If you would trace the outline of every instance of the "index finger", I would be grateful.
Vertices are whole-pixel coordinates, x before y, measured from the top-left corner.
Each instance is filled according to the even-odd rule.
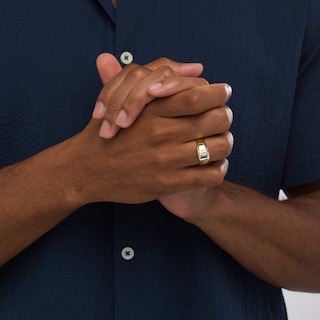
[[[200,63],[187,63],[179,62],[163,57],[144,65],[144,67],[154,71],[160,67],[163,66],[168,66],[176,72],[181,76],[185,76],[196,77],[200,75],[203,71],[203,65]]]
[[[176,117],[194,115],[199,114],[218,107],[225,106],[232,94],[232,89],[230,85],[223,83],[212,84],[195,87],[178,93],[176,95],[155,100],[149,108],[153,108],[155,113],[160,116],[167,117]]]

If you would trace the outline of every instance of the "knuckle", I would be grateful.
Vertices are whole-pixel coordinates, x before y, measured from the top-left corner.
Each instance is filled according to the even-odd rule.
[[[174,192],[176,188],[176,184],[173,182],[171,177],[167,174],[160,173],[155,180],[155,183],[157,190],[156,190],[158,194],[163,195],[167,194],[172,193]]]
[[[166,65],[161,65],[156,71],[165,78],[168,77],[172,76],[176,76],[177,74],[170,66]]]
[[[144,77],[148,74],[150,73],[150,71],[142,66],[140,66],[136,64],[131,64],[127,66],[126,65],[127,73],[127,77],[129,80],[136,79],[140,79]]]
[[[159,57],[161,58],[157,59],[158,64],[161,65],[170,65],[172,61],[168,58],[166,57]]]
[[[147,137],[149,142],[149,145],[155,145],[155,146],[163,144],[167,139],[167,131],[165,127],[155,123],[152,128]]]
[[[214,94],[216,100],[220,105],[224,105],[227,101],[229,98],[231,94],[231,92],[229,88],[231,88],[230,86],[223,83],[212,84],[213,89],[212,94]]]
[[[125,77],[126,77],[130,74],[134,72],[139,68],[139,66],[133,63],[129,64],[124,67],[122,72],[125,73]]]
[[[214,168],[216,169],[212,171],[211,179],[212,185],[216,185],[215,186],[219,185],[224,181],[225,175],[225,171],[223,169],[222,162],[221,165],[220,165]]]
[[[213,181],[215,185],[221,185],[224,179],[225,175],[223,171],[221,170],[217,170],[217,171],[213,178]]]
[[[217,111],[217,115],[219,119],[219,123],[220,122],[224,124],[229,126],[230,122],[229,124],[229,118],[225,107],[221,107],[216,109]]]
[[[223,132],[227,130],[231,127],[232,121],[232,113],[230,108],[228,107],[220,107],[212,110],[211,123],[213,127],[218,128],[219,128],[221,132]],[[230,113],[231,111],[231,115]]]
[[[203,78],[199,78],[200,82],[201,80],[202,85],[206,85],[205,86],[209,85],[209,81],[207,79]]]
[[[202,94],[197,90],[189,90],[191,91],[187,91],[187,95],[189,103],[193,105],[194,106],[198,106],[201,102]]]
[[[203,107],[201,106],[202,97],[201,93],[197,90],[186,90],[188,91],[184,91],[181,95],[181,104],[185,105],[192,109],[192,113],[197,114],[201,112]]]
[[[124,69],[128,72],[127,73],[132,71],[135,70],[140,67],[140,66],[134,63],[133,63],[126,65]]]
[[[161,152],[157,152],[154,156],[152,164],[155,168],[162,168],[166,166],[168,162],[168,158],[166,154],[167,153]]]
[[[195,188],[212,187],[217,186],[222,184],[225,178],[226,172],[227,174],[228,164],[228,160],[224,159],[225,160],[216,161],[209,165],[199,169],[201,172],[200,176],[199,174],[193,177],[192,182],[192,186]],[[205,174],[203,174],[203,170],[207,170]]]

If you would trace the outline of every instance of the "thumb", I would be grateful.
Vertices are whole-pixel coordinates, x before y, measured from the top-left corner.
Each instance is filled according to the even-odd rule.
[[[102,53],[97,57],[96,64],[102,83],[105,84],[110,80],[122,70],[122,68],[116,57],[109,53]]]

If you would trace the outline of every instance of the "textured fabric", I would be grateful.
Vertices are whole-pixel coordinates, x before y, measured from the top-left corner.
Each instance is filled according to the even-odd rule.
[[[131,51],[136,63],[143,64],[164,55],[179,61],[204,62],[204,76],[211,82],[229,82],[233,88],[233,96],[229,104],[235,113],[232,131],[235,137],[234,151],[231,157],[228,179],[254,188],[275,198],[280,188],[303,184],[320,179],[320,154],[318,133],[320,90],[319,36],[320,24],[320,4],[318,0],[204,1],[188,0],[118,1],[116,12],[110,0],[28,0],[0,1],[0,167],[22,160],[79,132],[89,120],[101,83],[94,63],[98,53],[109,51],[119,57],[123,51]],[[87,319],[103,320],[152,319],[284,320],[286,316],[281,290],[258,279],[243,268],[195,227],[171,215],[156,202],[140,205],[94,204],[83,207],[0,269],[0,320]],[[126,261],[121,256],[121,250],[128,245],[135,250],[134,260]]]

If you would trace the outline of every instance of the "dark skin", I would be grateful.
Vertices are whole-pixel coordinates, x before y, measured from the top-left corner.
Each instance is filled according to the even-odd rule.
[[[320,239],[320,182],[316,181],[308,184],[285,190],[288,200],[282,201],[271,199],[251,189],[223,180],[219,186],[205,186],[182,192],[159,198],[160,202],[170,211],[174,214],[202,229],[210,238],[230,254],[245,267],[259,277],[278,286],[296,290],[316,292],[320,292],[320,276],[318,271],[320,266],[320,258],[318,246]],[[137,118],[137,106],[120,103],[105,112],[104,116],[113,127],[128,127]],[[156,97],[164,96],[170,92],[165,79],[160,91],[151,91],[152,86],[147,87],[147,93]],[[116,122],[121,109],[125,109],[127,116],[126,123]],[[105,56],[107,63],[117,65],[115,59],[109,56]],[[217,148],[217,144],[213,145],[208,144],[212,154]],[[109,101],[103,92],[98,99]],[[117,130],[111,131],[111,138]]]
[[[148,74],[154,72],[153,81],[157,82],[168,77],[175,78],[179,74],[179,80],[173,84],[173,91],[178,93],[167,98],[152,101],[130,128],[121,131],[112,139],[106,140],[99,137],[102,120],[93,118],[82,132],[21,162],[7,167],[0,170],[0,265],[4,264],[80,207],[86,204],[99,201],[129,203],[141,203],[157,199],[165,195],[193,188],[198,182],[202,185],[216,185],[221,183],[227,170],[226,156],[230,153],[232,147],[228,132],[231,123],[228,109],[225,104],[229,97],[224,85],[207,86],[207,80],[196,77],[202,72],[202,65],[187,65],[165,60],[167,66],[163,67],[163,60],[150,63],[147,68],[143,67],[127,68],[114,80],[121,79],[120,83],[127,88],[132,88],[132,84],[140,83],[149,69]],[[210,143],[222,143],[226,148],[211,155],[216,162],[213,166],[204,169],[209,173],[203,177],[203,170],[197,166],[198,161],[194,148],[194,140],[199,136],[213,136]],[[218,117],[222,123],[215,129],[211,125]],[[118,86],[110,81],[106,85],[111,91]],[[197,133],[193,129],[195,123],[200,123],[201,127]],[[106,75],[101,71],[101,77],[104,81],[111,75]],[[112,79],[119,71],[115,70],[112,74]],[[107,72],[113,71],[111,66]],[[187,101],[189,108],[185,109]]]
[[[318,208],[320,208],[320,181],[315,181],[311,183],[284,190],[288,200],[280,203],[267,199],[248,189],[243,190],[242,187],[227,183],[226,194],[238,195],[242,194],[244,198],[236,197],[240,202],[240,207],[246,208],[246,204],[252,208],[251,213],[247,218],[246,212],[238,212],[238,206],[231,207],[234,213],[230,215],[231,222],[236,221],[234,230],[229,226],[234,225],[227,222],[228,213],[221,211],[221,216],[225,222],[226,229],[219,229],[220,225],[214,218],[216,212],[212,212],[201,224],[196,217],[190,221],[197,225],[222,247],[232,255],[242,264],[251,271],[267,281],[289,289],[320,292],[320,277],[317,272],[320,266],[319,252],[317,245],[320,239],[320,225]],[[249,225],[248,232],[253,231],[250,226],[254,229],[259,226],[256,231],[257,237],[248,237],[253,241],[246,241],[247,236],[246,232],[241,232],[243,223],[239,218]],[[286,241],[281,241],[287,228],[291,237]],[[245,254],[249,248],[256,248],[256,254]],[[273,228],[281,230],[279,234],[273,239]],[[239,240],[244,247],[243,251],[236,248]],[[227,236],[228,232],[234,235],[232,242]],[[259,254],[258,250],[266,250],[266,254]],[[262,246],[253,245],[256,239]],[[214,203],[208,206],[209,211],[214,207]],[[208,228],[207,223],[212,221],[212,227]],[[264,241],[272,247],[262,245]],[[280,251],[274,252],[272,245]],[[114,125],[114,120],[109,118],[110,123]],[[116,0],[112,0],[114,7],[116,7]],[[225,197],[232,202],[232,197]],[[242,199],[245,204],[241,207]],[[259,211],[259,218],[255,217]],[[256,260],[257,262],[251,261],[250,259]],[[266,219],[269,223],[266,226]],[[228,193],[229,188],[232,192]],[[286,213],[283,217],[282,212]],[[265,225],[262,229],[261,225]]]
[[[141,88],[139,98],[151,100],[146,107],[142,104],[141,113],[134,119],[130,117],[130,109],[126,110],[130,122],[116,124],[117,111],[106,117],[111,127],[116,128],[106,140],[100,137],[103,118],[93,119],[81,133],[29,159],[1,170],[0,177],[1,216],[0,259],[2,265],[82,205],[97,201],[105,201],[129,203],[140,203],[157,199],[173,214],[197,226],[246,268],[266,281],[285,288],[306,291],[320,291],[320,258],[318,247],[320,236],[319,228],[320,182],[287,191],[290,199],[281,202],[267,197],[253,190],[224,180],[228,167],[227,158],[232,149],[233,139],[229,131],[232,120],[231,111],[226,105],[230,92],[224,84],[212,85],[196,80],[191,86],[190,79],[175,78],[175,70],[169,76],[166,68],[159,80],[170,83],[171,79],[175,84],[174,88],[165,85],[161,90],[152,90],[152,83],[145,82],[145,87]],[[121,91],[128,87],[130,92],[136,87],[127,83],[140,83],[152,73],[156,73],[161,63],[155,62],[153,68],[137,67],[124,82],[120,81],[116,88]],[[214,163],[209,166],[199,166],[195,150],[195,139],[204,136]],[[124,74],[115,66],[113,74],[105,74],[101,67],[103,61],[111,60],[103,58],[99,69],[105,86],[112,90],[116,80]],[[195,133],[195,123],[201,124]],[[165,97],[167,91],[176,93]],[[122,125],[128,129],[117,131]]]

